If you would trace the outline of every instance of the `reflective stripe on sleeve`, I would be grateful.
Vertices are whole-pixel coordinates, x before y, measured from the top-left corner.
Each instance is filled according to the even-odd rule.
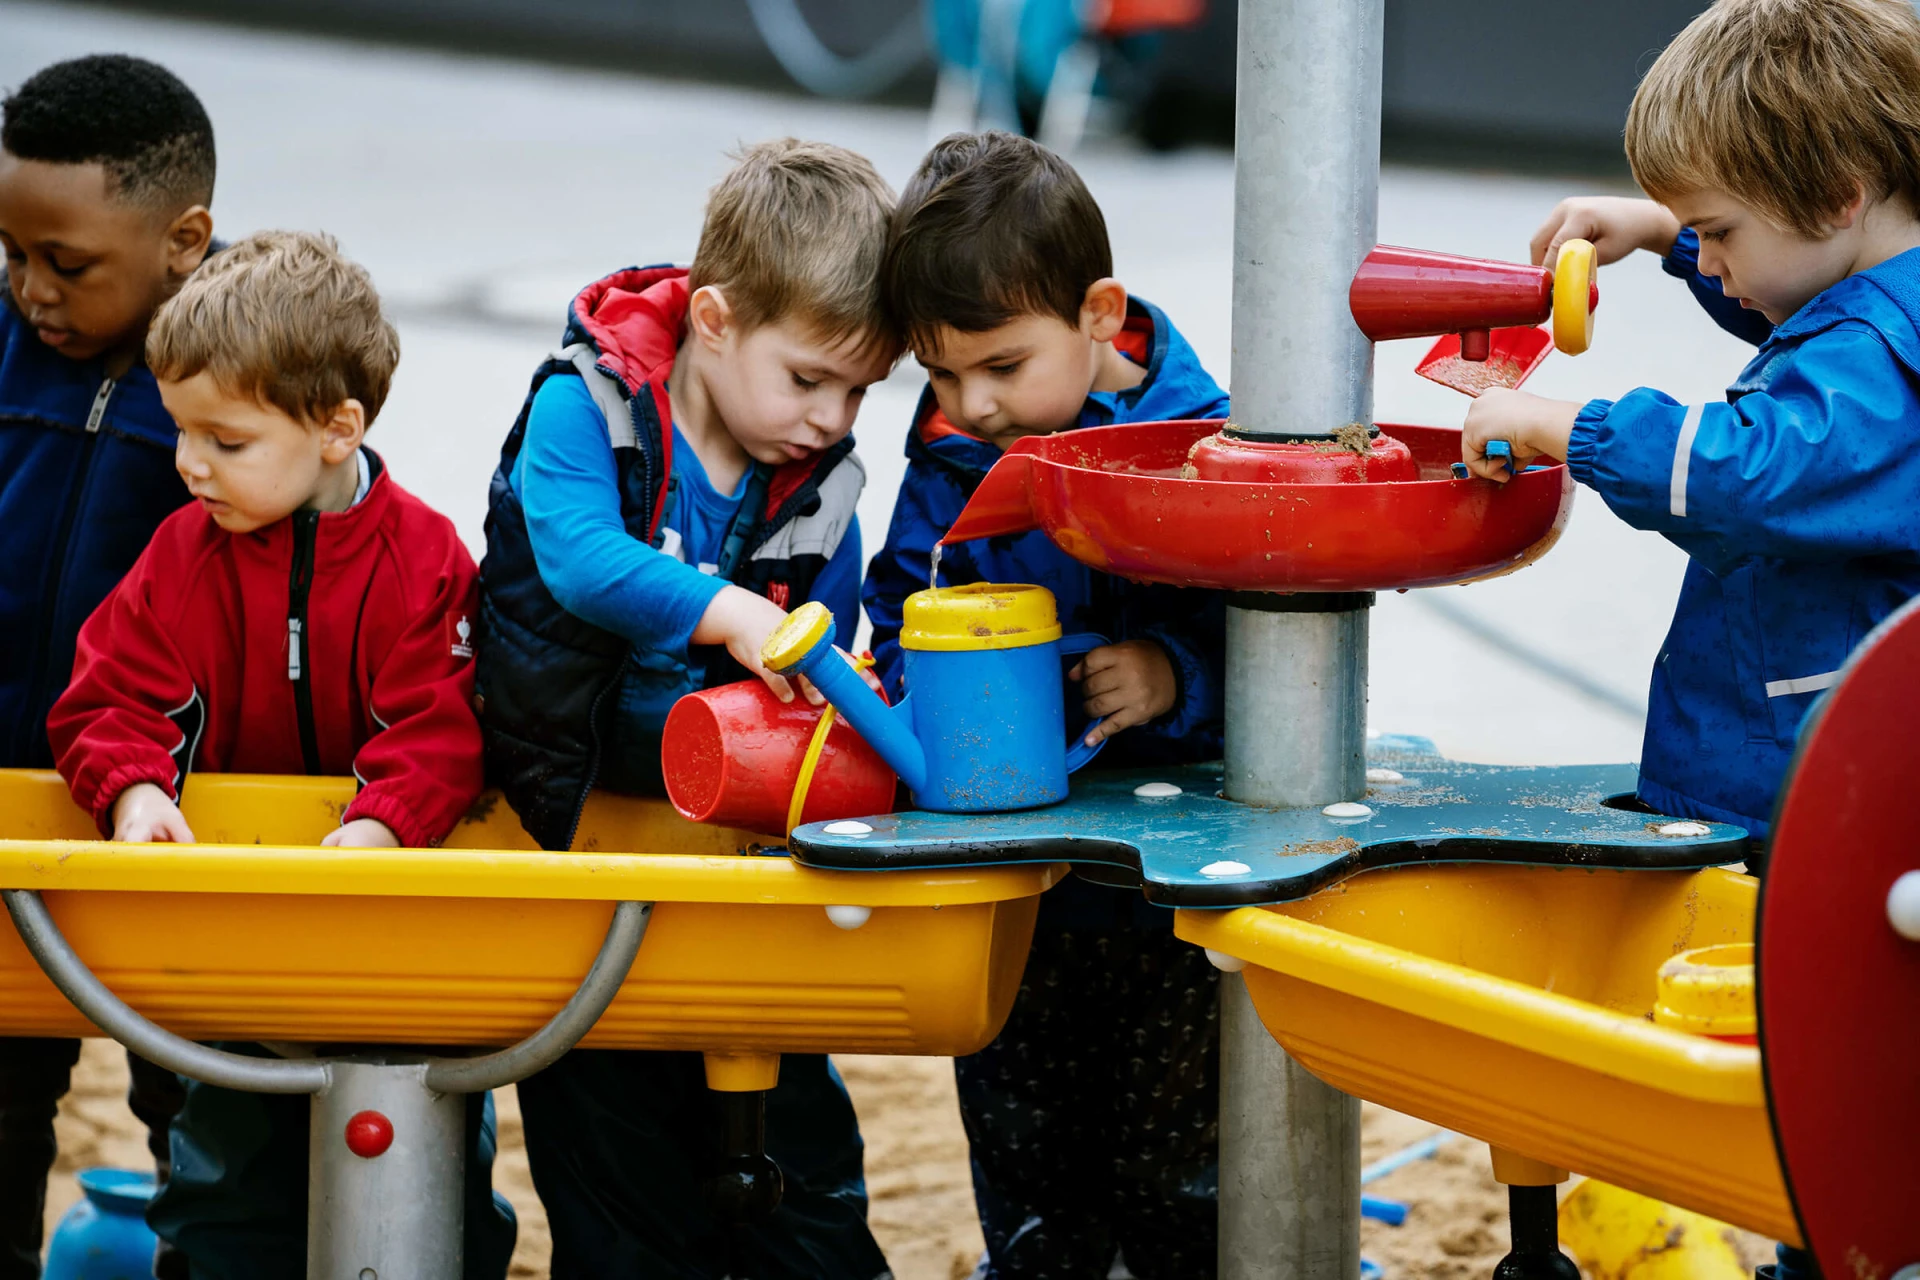
[[[1704,410],[1704,404],[1688,407],[1676,444],[1670,484],[1670,510],[1672,515],[1682,518],[1686,517],[1686,488],[1691,450]]]
[[[1835,670],[1815,675],[1768,682],[1765,687],[1766,695],[1771,698],[1819,691],[1832,687],[1838,682],[1841,672]]]

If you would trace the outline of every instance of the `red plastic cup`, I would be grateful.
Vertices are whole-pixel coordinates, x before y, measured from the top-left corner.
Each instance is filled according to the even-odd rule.
[[[761,681],[751,680],[689,694],[674,705],[663,728],[662,765],[669,798],[679,813],[692,820],[784,836],[791,799],[804,756],[823,712],[799,697],[783,705]],[[835,717],[817,764],[801,816],[803,822],[831,821],[892,811],[896,775],[845,721]]]

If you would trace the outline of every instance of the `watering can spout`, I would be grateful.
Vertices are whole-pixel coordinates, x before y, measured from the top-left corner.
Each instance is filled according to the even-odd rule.
[[[814,684],[833,707],[914,792],[924,790],[927,771],[925,753],[912,728],[911,697],[890,707],[833,648],[834,621],[829,611],[819,602],[809,602],[793,612],[762,646],[762,660],[768,668],[784,676],[802,676]]]
[[[962,511],[940,542],[945,545],[981,538],[1021,533],[1041,527],[1031,504],[1030,489],[1034,476],[1032,456],[1044,438],[1029,437],[1014,444],[982,479]]]

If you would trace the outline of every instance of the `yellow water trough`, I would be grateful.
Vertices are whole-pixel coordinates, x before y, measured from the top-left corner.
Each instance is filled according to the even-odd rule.
[[[1262,1021],[1288,1052],[1319,1077],[1338,1088],[1558,1168],[1582,1173],[1793,1243],[1800,1242],[1775,1151],[1764,1096],[1759,1049],[1656,1025],[1651,1019],[1660,965],[1681,951],[1752,940],[1758,881],[1721,869],[1690,872],[1588,870],[1466,864],[1371,871],[1294,904],[1213,912],[1182,909],[1175,924],[1179,936],[1247,963],[1244,975]]]
[[[767,837],[684,822],[665,803],[597,795],[589,801],[573,853],[539,852],[498,797],[485,797],[438,850],[343,850],[317,847],[354,794],[354,780],[202,775],[187,782],[182,810],[200,845],[104,843],[54,773],[0,770],[0,889],[37,889],[78,955],[125,1002],[160,1025],[187,1038],[440,1045],[506,1045],[537,1030],[571,996],[604,939],[617,901],[657,903],[637,960],[619,995],[583,1043],[597,1048],[705,1050],[711,1083],[720,1088],[762,1088],[782,1051],[958,1055],[984,1047],[1003,1024],[1019,985],[1040,895],[1065,872],[1059,865],[877,874],[814,871],[750,850]],[[0,1035],[86,1035],[94,1031],[44,977],[11,928],[0,928]]]

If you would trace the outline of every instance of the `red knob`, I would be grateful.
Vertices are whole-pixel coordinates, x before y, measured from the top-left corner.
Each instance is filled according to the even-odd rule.
[[[367,1110],[356,1113],[348,1121],[345,1128],[345,1143],[353,1154],[366,1159],[373,1159],[385,1153],[391,1146],[394,1136],[393,1124],[382,1114],[376,1111]]]

